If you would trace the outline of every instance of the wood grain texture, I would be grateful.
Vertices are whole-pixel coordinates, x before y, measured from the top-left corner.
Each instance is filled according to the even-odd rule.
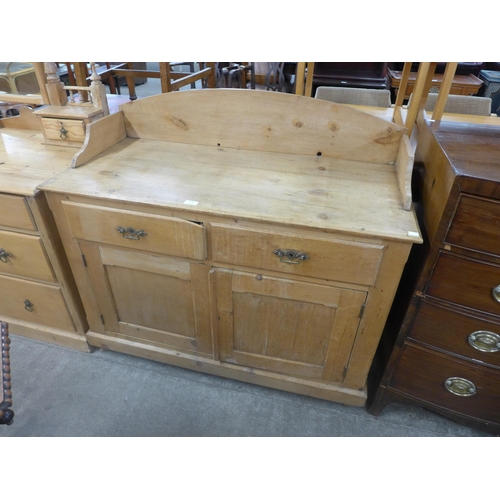
[[[128,137],[211,146],[219,145],[224,148],[309,155],[316,155],[319,151],[323,156],[381,163],[394,163],[396,158],[404,128],[343,105],[291,94],[233,89],[207,89],[154,96],[124,104],[120,108],[124,114]]]

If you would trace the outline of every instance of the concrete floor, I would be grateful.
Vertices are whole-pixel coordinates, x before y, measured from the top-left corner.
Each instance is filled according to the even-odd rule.
[[[461,425],[421,408],[399,405],[389,405],[380,417],[371,416],[365,410],[204,374],[114,352],[98,350],[86,353],[29,339],[11,333],[11,363],[14,421],[10,426],[0,426],[0,437],[142,437],[423,437],[479,437],[488,435]]]

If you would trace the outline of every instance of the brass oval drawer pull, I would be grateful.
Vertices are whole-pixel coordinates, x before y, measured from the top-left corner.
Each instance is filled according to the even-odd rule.
[[[143,230],[137,230],[131,227],[125,228],[121,226],[120,225],[117,229],[122,235],[123,237],[128,239],[139,240],[141,236],[145,236],[148,234]]]
[[[34,307],[33,303],[31,303],[27,298],[24,302],[24,306],[27,311],[30,312],[34,312]]]
[[[500,335],[493,332],[479,330],[474,332],[469,335],[468,340],[469,344],[475,349],[484,352],[496,352],[500,351]]]
[[[13,255],[7,252],[2,248],[0,248],[0,260],[5,263],[7,263],[9,259],[9,257],[13,257]]]
[[[472,396],[476,394],[476,388],[474,384],[470,381],[466,379],[459,377],[451,377],[446,380],[444,384],[446,389],[454,395],[468,397]]]
[[[492,295],[496,302],[500,303],[500,285],[498,285],[492,289]]]
[[[281,261],[290,264],[299,264],[300,262],[310,258],[306,253],[293,250],[285,250],[277,249],[272,252],[279,257]]]

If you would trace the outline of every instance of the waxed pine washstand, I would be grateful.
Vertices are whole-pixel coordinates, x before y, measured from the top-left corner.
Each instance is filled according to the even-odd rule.
[[[367,374],[411,246],[422,241],[411,202],[410,180],[413,160],[404,128],[345,106],[296,95],[248,90],[207,89],[168,93],[121,105],[120,112],[89,124],[83,148],[73,158],[72,167],[39,186],[47,195],[90,322],[89,344],[230,378],[359,406],[365,403]]]

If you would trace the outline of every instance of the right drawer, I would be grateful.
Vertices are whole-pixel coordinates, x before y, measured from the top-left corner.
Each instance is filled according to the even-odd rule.
[[[0,226],[5,226],[23,230],[37,230],[34,224],[24,197],[20,196],[4,194],[0,194]]]
[[[496,423],[500,422],[500,372],[465,362],[460,362],[453,358],[431,352],[408,344],[404,348],[396,369],[388,384],[391,388],[431,404],[469,416]]]
[[[494,297],[494,291],[500,284],[500,267],[484,262],[457,256],[453,254],[441,252],[425,294],[478,310],[493,314],[500,315],[500,304]]]
[[[492,365],[500,368],[500,325],[479,319],[422,300],[415,320],[408,337],[431,346],[474,360]]]
[[[218,262],[303,276],[307,276],[372,286],[376,279],[384,247],[380,245],[336,239],[332,237],[288,233],[282,233],[271,228],[253,228],[228,224],[211,223],[213,259]],[[306,259],[301,259],[299,255],[305,255]]]
[[[494,255],[500,255],[500,243],[499,239],[500,229],[500,203],[484,198],[479,198],[463,195],[460,200],[460,202],[445,240],[446,243],[481,252]]]
[[[202,260],[206,258],[205,228],[201,225],[187,220],[127,210],[104,207],[64,201],[62,204],[73,235],[79,239],[114,245],[131,249]]]

